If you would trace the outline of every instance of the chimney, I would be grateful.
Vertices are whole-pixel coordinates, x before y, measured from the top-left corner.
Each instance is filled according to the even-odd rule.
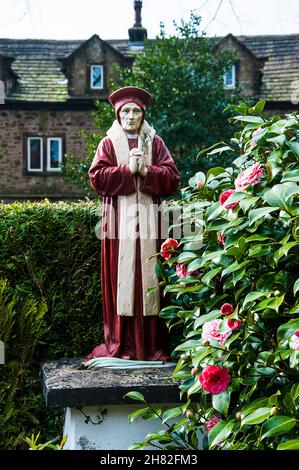
[[[144,45],[144,41],[147,37],[147,29],[142,26],[141,17],[142,4],[142,0],[134,0],[135,20],[133,27],[129,29],[128,34],[129,32],[129,37],[130,47],[134,49],[143,49]]]

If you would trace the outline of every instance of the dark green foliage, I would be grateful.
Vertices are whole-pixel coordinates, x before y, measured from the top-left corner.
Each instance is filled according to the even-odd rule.
[[[178,360],[173,377],[181,380],[180,388],[186,404],[157,414],[164,424],[172,413],[181,417],[180,421],[159,432],[148,435],[142,443],[133,445],[136,449],[167,442],[170,448],[199,448],[215,450],[299,450],[299,313],[298,290],[299,237],[298,233],[299,211],[299,145],[298,140],[299,116],[294,113],[283,118],[265,115],[263,111],[265,103],[263,100],[250,108],[243,103],[233,108],[237,115],[232,118],[238,130],[226,145],[222,142],[218,148],[209,149],[211,154],[232,151],[235,156],[232,167],[215,167],[206,174],[198,173],[189,181],[190,186],[185,190],[183,200],[193,215],[197,229],[192,240],[183,237],[178,248],[164,264],[164,291],[170,295],[170,305],[159,313],[167,320],[170,328],[180,326],[183,334],[173,354]],[[219,391],[210,386],[216,383],[214,370],[220,367],[231,377]],[[186,273],[179,279],[176,271],[179,263],[185,266]],[[202,446],[198,442],[198,431],[204,435]],[[226,190],[233,190],[229,198],[224,200]],[[141,414],[150,412],[149,405]]]
[[[39,375],[39,365],[42,360],[49,360],[64,357],[84,356],[102,339],[100,279],[100,243],[95,234],[95,227],[99,221],[98,212],[100,208],[98,203],[50,203],[46,201],[38,203],[17,203],[10,205],[1,204],[0,231],[1,248],[0,253],[0,339],[5,342],[6,354],[6,364],[0,366],[0,447],[12,449],[20,443],[20,437],[27,436],[37,427],[42,439],[53,438],[62,431],[62,412],[47,410],[44,404]]]
[[[162,28],[159,38],[145,43],[144,51],[136,53],[133,68],[117,69],[118,80],[110,83],[111,91],[126,85],[139,86],[148,90],[153,96],[153,101],[147,112],[146,118],[163,139],[172,154],[180,172],[183,186],[188,183],[188,179],[195,171],[217,164],[217,160],[206,157],[199,162],[195,159],[198,150],[228,136],[231,128],[223,114],[223,109],[236,98],[231,94],[227,95],[223,86],[223,73],[235,59],[231,53],[225,52],[215,54],[212,42],[201,34],[199,17],[192,15],[189,22],[176,25],[176,35],[167,38]],[[95,124],[99,132],[95,134],[83,133],[87,139],[87,161],[82,162],[73,156],[68,156],[64,169],[65,176],[90,192],[90,188],[86,177],[87,171],[99,142],[113,122],[114,116],[112,107],[106,102],[98,102],[97,110],[94,114]],[[220,161],[223,163],[223,156]]]

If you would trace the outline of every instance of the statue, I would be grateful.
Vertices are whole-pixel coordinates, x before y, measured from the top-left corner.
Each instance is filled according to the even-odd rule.
[[[161,203],[161,197],[173,194],[177,189],[180,178],[177,168],[163,141],[145,119],[145,112],[151,100],[151,95],[145,90],[135,87],[124,87],[111,94],[108,99],[115,109],[116,120],[100,143],[89,171],[90,183],[93,189],[103,196],[103,205],[101,259],[101,274],[104,332],[104,343],[95,347],[87,359],[102,357],[114,357],[128,360],[151,361],[169,361],[168,331],[163,319],[158,316],[161,308],[158,280],[155,270],[156,258],[154,254],[160,251],[161,240],[161,214],[157,217],[156,209]]]

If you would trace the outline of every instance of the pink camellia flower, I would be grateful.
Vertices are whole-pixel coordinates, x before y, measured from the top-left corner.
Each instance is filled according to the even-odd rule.
[[[181,279],[186,277],[190,275],[197,276],[199,275],[199,271],[197,271],[187,272],[187,266],[182,264],[183,263],[177,263],[176,270],[176,275]]]
[[[251,135],[253,136],[258,135],[262,132],[262,128],[260,126],[259,128],[253,131]]]
[[[256,135],[258,135],[262,132],[262,128],[260,126],[259,128],[253,131],[251,135],[253,137]],[[257,144],[253,138],[252,141],[251,139],[249,143],[249,144],[251,148],[255,148],[257,145]]]
[[[200,383],[205,391],[214,395],[224,392],[227,388],[230,382],[230,378],[228,370],[226,367],[215,366],[211,365],[212,366],[206,366],[199,377]]]
[[[249,145],[252,149],[256,147],[257,145],[257,143],[252,139],[251,141],[250,139]]]
[[[160,252],[161,256],[165,259],[167,259],[171,258],[174,251],[179,245],[179,242],[176,240],[172,238],[169,238],[163,242],[161,246]]]
[[[222,233],[224,232],[218,232],[217,235],[217,241],[220,245],[224,246],[225,242],[227,238],[228,237],[224,234]]]
[[[260,181],[263,171],[262,167],[261,167],[260,163],[257,163],[249,167],[243,172],[239,174],[235,181],[235,188],[238,190],[243,190],[248,187],[256,184]]]
[[[238,202],[233,203],[225,205],[225,201],[236,191],[233,189],[229,189],[225,191],[220,195],[219,201],[221,205],[225,209],[229,210],[230,209],[234,209],[238,204]]]
[[[205,428],[207,432],[208,434],[212,428],[219,422],[220,422],[220,420],[216,415],[212,415],[210,419],[205,423]]]
[[[208,341],[212,339],[216,339],[220,345],[231,335],[231,331],[228,331],[224,333],[220,333],[219,331],[222,320],[218,319],[204,323],[202,330],[202,340],[204,341]]]
[[[299,337],[299,329],[297,329],[294,334],[296,337]]]
[[[187,266],[180,263],[178,263],[176,267],[176,274],[180,279],[183,278],[187,277],[188,273],[187,272]]]
[[[290,345],[291,348],[297,351],[299,350],[299,338],[295,337],[295,338],[291,340]]]
[[[242,322],[238,320],[228,319],[227,323],[230,329],[231,328],[232,330],[239,329],[242,323]]]
[[[228,303],[226,303],[222,305],[220,309],[221,313],[225,315],[229,315],[234,311],[234,307],[230,304]]]

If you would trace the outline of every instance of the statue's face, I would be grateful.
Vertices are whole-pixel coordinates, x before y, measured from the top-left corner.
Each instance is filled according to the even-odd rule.
[[[128,103],[122,106],[119,115],[121,121],[121,125],[125,132],[132,134],[138,133],[141,124],[143,113],[141,107],[135,103],[131,102],[133,103]]]

